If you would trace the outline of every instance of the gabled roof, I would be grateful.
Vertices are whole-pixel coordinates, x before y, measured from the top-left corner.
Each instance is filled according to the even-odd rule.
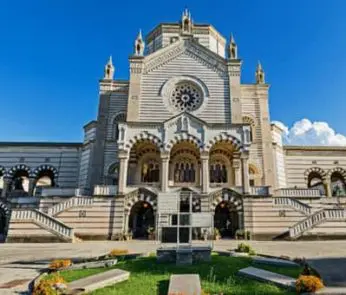
[[[203,125],[208,125],[207,122],[204,121],[188,112],[184,111],[162,122],[164,124],[165,124],[176,119],[176,118],[181,117],[184,115],[197,121]]]

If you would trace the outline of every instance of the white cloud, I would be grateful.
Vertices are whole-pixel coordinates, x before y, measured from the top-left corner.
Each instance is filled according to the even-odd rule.
[[[312,122],[307,119],[302,119],[302,120],[295,122],[291,128],[290,128],[279,121],[274,121],[272,122],[283,130],[283,138],[284,144],[293,145],[312,145],[319,146],[346,146],[346,136],[337,133],[325,122]]]

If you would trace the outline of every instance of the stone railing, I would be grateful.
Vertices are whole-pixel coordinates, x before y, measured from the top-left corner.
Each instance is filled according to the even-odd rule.
[[[295,199],[286,197],[275,197],[274,196],[273,201],[274,206],[281,207],[289,207],[301,212],[302,213],[306,215],[311,215],[312,210],[310,206]]]
[[[48,209],[47,214],[51,216],[55,216],[55,215],[68,209],[72,207],[85,206],[89,206],[93,204],[93,199],[88,197],[73,197],[68,200],[64,202],[59,203],[49,208]]]
[[[70,197],[75,196],[75,188],[65,188],[47,187],[42,187],[41,191],[40,196],[45,197],[55,196],[62,197]]]
[[[303,234],[306,231],[316,226],[321,223],[328,221],[345,221],[346,217],[345,210],[343,209],[323,209],[319,211],[318,211],[301,221],[297,223],[289,229],[289,236],[292,238],[297,238]]]
[[[68,226],[62,222],[40,211],[35,209],[29,210],[13,210],[11,216],[11,220],[31,220],[36,223],[40,225],[41,227],[45,228],[51,232],[65,239],[72,241],[74,240],[74,229]]]
[[[96,185],[95,187],[94,185],[94,190],[93,195],[98,196],[116,196],[118,193],[118,186],[114,185]]]
[[[268,196],[269,194],[269,187],[267,186],[250,186],[250,195],[255,195]]]
[[[275,191],[275,196],[290,197],[321,197],[322,195],[319,189],[303,188],[284,188]]]

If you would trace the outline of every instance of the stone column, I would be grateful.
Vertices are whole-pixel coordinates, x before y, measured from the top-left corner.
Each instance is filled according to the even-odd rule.
[[[331,185],[330,180],[324,180],[323,183],[326,191],[326,195],[327,197],[331,197],[332,196]]]
[[[202,193],[208,193],[209,189],[209,154],[207,153],[203,153],[201,154],[202,168]]]
[[[161,184],[161,191],[163,192],[167,192],[168,188],[169,167],[169,154],[164,153],[166,154],[160,154],[161,160],[161,180],[160,178]]]
[[[248,163],[248,154],[244,153],[241,155],[242,171],[242,180],[243,192],[244,194],[248,194],[249,192],[249,180]]]
[[[1,196],[2,198],[6,198],[8,190],[9,190],[10,180],[9,178],[5,178],[4,176],[3,181],[3,188]]]
[[[30,177],[29,178],[28,193],[29,196],[33,196],[34,190],[35,180],[37,179]]]
[[[242,182],[241,179],[242,179],[241,175],[241,171],[240,166],[241,166],[240,159],[233,159],[232,163],[232,167],[234,168],[235,181],[234,185],[237,187],[238,187],[242,186]]]
[[[124,194],[126,190],[127,183],[127,179],[128,161],[128,157],[127,153],[123,152],[125,153],[119,153],[118,157],[119,157],[120,162],[119,169],[119,179],[118,190],[120,194]]]

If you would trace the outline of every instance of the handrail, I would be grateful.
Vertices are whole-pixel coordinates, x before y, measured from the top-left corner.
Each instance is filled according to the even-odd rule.
[[[69,208],[74,207],[90,205],[94,204],[93,203],[93,199],[89,197],[73,197],[68,200],[64,202],[59,203],[49,208],[48,209],[47,214],[51,216],[54,216],[59,213]]]
[[[40,224],[59,235],[65,237],[63,238],[73,239],[74,237],[74,230],[73,228],[68,226],[62,222],[51,216],[36,209],[24,210],[20,209],[16,209],[12,211],[11,219],[28,220],[32,220]]]
[[[308,217],[292,226],[289,230],[289,234],[291,238],[296,238],[303,234],[306,231],[323,222],[331,220],[336,221],[344,221],[346,218],[346,214],[344,209],[322,209],[309,216]]]
[[[307,188],[281,188],[283,189],[279,189],[274,193],[277,195],[283,197],[321,197],[322,195],[319,189]]]
[[[310,206],[304,203],[292,198],[284,197],[274,197],[273,200],[274,205],[277,206],[287,206],[292,208],[296,210],[301,212],[306,215],[311,215],[312,209]]]

